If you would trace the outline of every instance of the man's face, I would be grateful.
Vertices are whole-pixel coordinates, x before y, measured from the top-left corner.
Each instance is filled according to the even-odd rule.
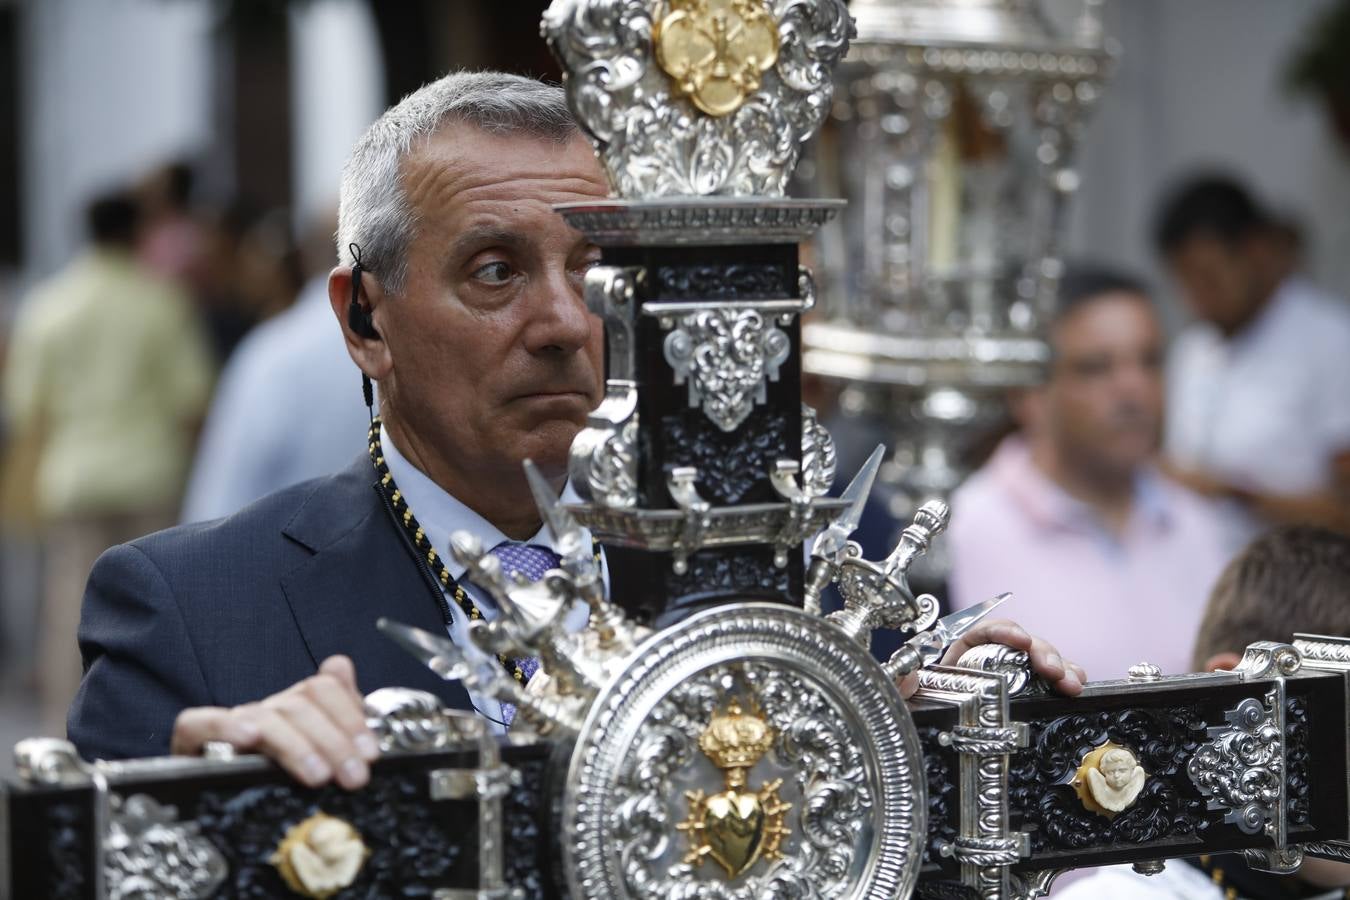
[[[554,204],[604,198],[608,186],[588,144],[579,136],[565,144],[518,134],[495,135],[453,123],[405,160],[402,182],[418,223],[407,253],[408,277],[403,295],[387,297],[376,309],[374,323],[387,345],[392,372],[380,380],[383,408],[435,478],[447,473],[455,481],[519,477],[523,460],[530,457],[551,476],[563,472],[570,442],[602,395],[602,323],[587,311],[581,294],[584,274],[598,259],[598,250],[551,209]]]
[[[1251,241],[1231,245],[1215,236],[1200,233],[1187,238],[1168,257],[1167,262],[1180,288],[1184,301],[1194,315],[1217,326],[1224,331],[1233,331],[1245,322],[1259,303],[1262,296],[1256,250]]]
[[[1060,454],[1083,468],[1114,477],[1127,475],[1154,453],[1158,442],[1162,404],[1161,360],[1163,335],[1146,299],[1128,292],[1113,292],[1089,300],[1073,310],[1052,328],[1051,338],[1054,356],[1051,374],[1044,391],[1045,424]]]

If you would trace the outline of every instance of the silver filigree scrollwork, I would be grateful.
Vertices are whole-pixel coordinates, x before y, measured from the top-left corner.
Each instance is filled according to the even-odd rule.
[[[1043,680],[1033,675],[1029,653],[1001,644],[981,644],[965,652],[958,661],[959,666],[1002,675],[1007,683],[1009,696],[1034,696],[1048,693],[1048,688]]]
[[[1244,859],[1250,869],[1282,875],[1293,874],[1301,868],[1304,852],[1300,845],[1281,848],[1256,848],[1248,849],[1243,852]]]
[[[572,757],[562,806],[565,873],[571,895],[623,900],[699,897],[703,900],[742,900],[770,896],[871,900],[908,896],[917,877],[923,834],[922,770],[916,734],[900,696],[868,654],[811,615],[780,605],[739,604],[695,615],[633,653],[630,665],[596,699]],[[759,860],[734,878],[708,878],[673,835],[691,807],[690,796],[720,784],[720,772],[700,753],[700,738],[729,697],[738,697],[773,729],[773,743],[755,771],[754,781],[781,782],[778,792],[787,805],[781,858]]]
[[[1259,641],[1251,644],[1245,649],[1243,657],[1233,671],[1245,680],[1293,675],[1301,668],[1302,658],[1298,650],[1289,644],[1270,641]]]
[[[123,799],[114,794],[109,797],[111,816],[104,844],[104,871],[109,900],[205,900],[222,884],[228,873],[226,861],[213,844],[199,833],[199,827],[196,822],[179,823],[175,806],[162,805],[148,795],[136,794]]]
[[[31,784],[55,786],[81,784],[89,781],[89,766],[81,759],[72,742],[56,738],[39,737],[22,740],[15,745],[14,754],[15,769],[20,779]]]
[[[788,357],[791,347],[787,334],[767,321],[758,310],[712,308],[680,317],[664,341],[664,356],[674,372],[675,384],[688,384],[689,406],[701,408],[707,417],[723,431],[732,431],[742,423],[756,404],[765,401],[768,380],[777,380],[779,368]]]
[[[1295,639],[1293,646],[1300,654],[1305,665],[1310,668],[1338,670],[1350,670],[1350,639],[1329,636],[1298,633],[1294,635]]]
[[[896,547],[884,562],[863,560],[860,555],[849,554],[840,563],[836,582],[845,602],[845,609],[830,614],[829,619],[851,636],[867,645],[872,630],[883,628],[917,632],[925,631],[936,621],[939,610],[937,599],[929,594],[915,595],[908,584],[908,571],[913,562],[927,550],[933,539],[945,529],[950,517],[950,509],[941,501],[933,500],[924,504],[915,515],[913,522],[905,528]]]
[[[438,696],[428,692],[404,688],[382,688],[365,696],[364,709],[368,726],[376,734],[383,752],[421,752],[443,749],[468,737],[478,737],[483,727],[478,719],[445,710]]]
[[[631,199],[683,196],[740,195],[781,196],[804,142],[815,132],[829,108],[833,92],[832,69],[847,51],[852,24],[843,0],[768,0],[766,6],[778,29],[779,49],[776,64],[762,74],[759,88],[730,114],[712,117],[698,111],[657,64],[653,50],[654,5],[646,0],[555,0],[544,15],[542,30],[564,70],[569,102],[578,121],[591,136],[618,196]]]
[[[1014,876],[1011,880],[1011,897],[1015,900],[1036,900],[1049,894],[1057,878],[1067,870],[1061,869],[1048,869]]]
[[[1282,805],[1284,765],[1284,740],[1278,712],[1275,707],[1276,691],[1264,704],[1256,698],[1246,698],[1224,715],[1228,724],[1207,729],[1209,740],[1199,748],[1188,762],[1187,771],[1191,780],[1207,799],[1209,809],[1225,811],[1224,822],[1233,824],[1246,833],[1259,833],[1276,819]]]
[[[587,305],[591,312],[604,320],[609,370],[605,395],[599,406],[588,416],[587,425],[574,439],[569,454],[569,477],[580,498],[608,509],[630,509],[637,503],[637,386],[633,378],[634,363],[632,326],[638,289],[645,279],[644,272],[639,268],[597,267],[587,273],[584,288]]]
[[[834,442],[828,431],[820,424],[815,410],[806,404],[802,404],[802,450],[801,481],[803,490],[809,495],[814,497],[826,495],[833,484],[836,473],[836,452]]]
[[[1310,856],[1350,863],[1350,842],[1331,841],[1323,842],[1310,842],[1298,845],[1305,855]]]

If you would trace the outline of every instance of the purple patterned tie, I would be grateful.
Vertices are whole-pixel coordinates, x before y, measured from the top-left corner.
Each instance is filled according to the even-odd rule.
[[[538,582],[547,571],[557,567],[560,562],[560,556],[547,547],[537,545],[506,541],[492,548],[489,552],[500,560],[505,574],[509,579],[518,573],[532,582]],[[523,657],[514,661],[521,668],[526,685],[539,668],[539,659],[532,657]],[[503,703],[502,707],[504,723],[509,727],[514,718],[516,710],[515,705]]]

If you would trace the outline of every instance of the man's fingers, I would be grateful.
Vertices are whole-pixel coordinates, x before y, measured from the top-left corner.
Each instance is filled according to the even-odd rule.
[[[355,694],[359,697],[359,690],[357,684],[354,664],[349,657],[339,654],[328,657],[319,665],[319,673],[332,676],[344,684]]]
[[[1081,693],[1084,680],[1082,670],[1063,660],[1054,646],[1040,638],[1034,638],[1029,653],[1033,670],[1040,675],[1058,691],[1069,696],[1076,696]]]
[[[1003,644],[1012,648],[1027,651],[1032,669],[1060,692],[1072,696],[1080,694],[1087,675],[1081,667],[1063,659],[1053,645],[1039,638],[1035,638],[1015,622],[1005,619],[997,619],[980,623],[949,647],[943,659],[943,664],[956,664],[964,653],[974,647],[991,643]]]
[[[337,678],[325,673],[306,680],[301,684],[305,696],[329,718],[351,742],[362,760],[369,763],[379,756],[378,741],[366,724],[362,698]]]
[[[1029,657],[1033,670],[1048,680],[1054,682],[1064,677],[1066,670],[1065,664],[1055,647],[1042,639],[1035,637],[1029,650]]]
[[[333,768],[308,737],[279,710],[260,705],[247,711],[237,710],[236,715],[246,715],[258,728],[260,735],[259,748],[294,777],[311,787],[316,787],[328,781],[334,774]]]
[[[256,746],[260,736],[257,728],[251,721],[235,716],[235,710],[218,707],[197,707],[183,710],[176,719],[169,752],[179,755],[196,755],[201,753],[207,743],[216,741],[228,743],[239,750],[249,750]]]
[[[981,623],[966,634],[961,641],[969,647],[992,643],[996,643],[1023,650],[1032,650],[1033,639],[1027,631],[1015,622],[1005,619],[996,619]]]
[[[269,699],[263,706],[282,715],[288,725],[303,737],[307,743],[322,759],[330,773],[335,775],[339,784],[348,789],[360,788],[369,780],[369,770],[353,741],[327,714],[324,709],[310,698],[306,691],[297,690]],[[314,772],[319,771],[311,759],[307,764]]]
[[[964,653],[976,646],[992,643],[1002,644],[1018,649],[1027,650],[1031,648],[1033,639],[1023,628],[1010,620],[998,619],[980,623],[951,645],[943,655],[942,665],[955,665]]]

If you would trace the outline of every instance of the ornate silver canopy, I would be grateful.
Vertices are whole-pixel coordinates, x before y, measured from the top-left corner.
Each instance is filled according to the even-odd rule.
[[[1060,269],[1058,238],[1066,205],[1079,184],[1072,157],[1086,118],[1099,97],[1116,51],[1100,32],[1098,0],[1083,0],[1081,17],[1071,34],[1057,31],[1032,0],[855,0],[858,37],[839,72],[830,130],[822,139],[816,162],[823,189],[848,198],[841,241],[822,240],[822,290],[830,317],[804,329],[806,370],[847,382],[845,409],[886,420],[896,432],[896,456],[882,477],[915,504],[926,496],[946,494],[964,477],[963,451],[970,435],[999,417],[1004,389],[1040,383],[1049,354],[1041,332],[1054,298]]]

